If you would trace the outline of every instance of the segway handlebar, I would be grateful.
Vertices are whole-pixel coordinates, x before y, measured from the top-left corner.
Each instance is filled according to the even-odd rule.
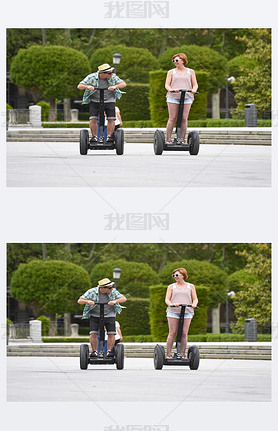
[[[188,307],[192,307],[193,309],[192,304],[177,304],[180,306]],[[175,305],[170,305],[170,307],[175,307]],[[199,307],[197,306],[193,308],[199,309]]]
[[[179,89],[178,91],[181,92],[188,92],[192,93],[192,90]],[[170,90],[170,92],[174,92],[173,93],[177,91],[174,90]],[[194,94],[198,94],[200,93],[196,91]]]

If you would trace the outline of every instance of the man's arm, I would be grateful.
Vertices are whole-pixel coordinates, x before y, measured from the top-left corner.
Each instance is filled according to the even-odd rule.
[[[93,91],[95,88],[91,85],[86,84],[82,83],[79,83],[77,87],[77,88],[81,90],[85,90],[87,89],[91,91]]]
[[[115,305],[117,303],[122,303],[126,301],[127,300],[125,296],[123,294],[121,297],[114,300],[108,302],[108,305]]]
[[[94,305],[94,301],[80,297],[77,302],[79,304],[83,305],[85,304]]]

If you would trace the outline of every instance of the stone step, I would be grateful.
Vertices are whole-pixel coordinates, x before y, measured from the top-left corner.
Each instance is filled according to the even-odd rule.
[[[199,346],[200,357],[204,359],[242,359],[271,360],[271,345],[260,345],[260,343],[253,345],[236,345],[216,343],[210,345],[205,343],[195,343]],[[79,343],[69,344],[31,344],[11,345],[7,346],[7,356],[45,356],[78,357],[80,345]],[[152,358],[156,343],[148,343],[144,344],[138,343],[124,343],[126,357]],[[189,342],[189,346],[195,344]],[[165,343],[161,343],[165,347]]]

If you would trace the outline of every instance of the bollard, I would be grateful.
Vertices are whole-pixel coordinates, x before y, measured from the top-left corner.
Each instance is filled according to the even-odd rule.
[[[71,324],[71,336],[73,337],[77,337],[79,336],[78,331],[79,333],[79,325],[77,324]]]
[[[41,118],[41,106],[35,105],[29,107],[29,119],[32,127],[36,128],[40,128],[42,127]]]
[[[29,321],[30,333],[30,337],[33,343],[41,343],[42,341],[41,330],[42,322],[38,320],[31,320],[33,321]]]
[[[245,107],[245,127],[257,127],[257,108],[255,104],[246,104]]]
[[[79,110],[77,109],[71,109],[71,122],[78,122],[78,118]]]
[[[245,341],[250,342],[256,342],[257,340],[257,323],[256,319],[252,318],[248,318],[250,319],[245,319]]]

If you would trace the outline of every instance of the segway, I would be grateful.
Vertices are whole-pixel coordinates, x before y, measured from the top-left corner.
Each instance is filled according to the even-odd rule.
[[[100,132],[97,141],[92,142],[89,138],[89,133],[88,129],[80,129],[80,155],[87,155],[88,150],[112,150],[116,149],[116,154],[121,156],[124,152],[124,133],[123,129],[119,128],[115,130],[112,136],[113,138],[113,142],[109,142],[105,141],[104,136],[104,126],[105,122],[104,113],[104,89],[95,88],[95,90],[100,91],[99,114],[99,118],[100,122],[99,127]]]
[[[96,305],[100,305],[100,333],[99,354],[95,357],[91,357],[89,354],[89,349],[88,344],[80,344],[80,369],[84,370],[87,369],[89,364],[93,365],[97,365],[110,364],[110,365],[115,364],[117,369],[124,369],[124,346],[121,342],[115,345],[113,351],[114,356],[109,357],[105,356],[103,350],[105,338],[104,321],[104,307],[105,303],[95,303]]]
[[[179,90],[181,94],[178,112],[176,127],[176,136],[172,141],[171,139],[172,144],[166,144],[165,140],[165,136],[163,131],[158,129],[155,131],[154,138],[154,151],[155,155],[161,155],[165,151],[188,151],[192,155],[197,155],[199,151],[199,136],[198,131],[194,130],[188,133],[187,143],[182,143],[181,136],[181,126],[183,114],[185,94],[188,92],[193,92],[190,90]],[[175,92],[173,89],[171,92]]]
[[[159,344],[156,345],[154,351],[154,368],[158,370],[162,369],[164,365],[183,366],[188,366],[192,370],[197,370],[199,366],[199,350],[196,345],[190,346],[188,349],[187,358],[183,359],[181,353],[181,341],[184,322],[184,315],[186,307],[191,307],[191,305],[183,304],[179,304],[181,307],[176,344],[177,351],[172,359],[167,359],[165,355],[165,351],[163,346]]]

